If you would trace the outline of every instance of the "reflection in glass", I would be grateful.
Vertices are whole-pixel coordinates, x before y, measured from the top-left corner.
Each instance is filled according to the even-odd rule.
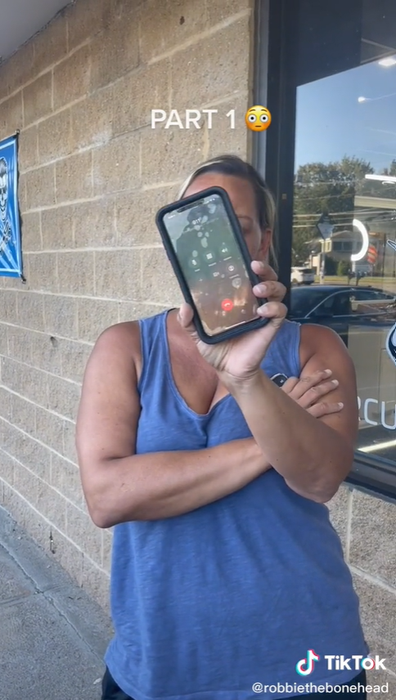
[[[309,287],[295,277],[292,285],[290,317],[301,321],[326,325],[338,332],[351,353],[357,371],[360,415],[359,449],[394,460],[396,443],[396,80],[396,4],[389,4],[389,13],[364,1],[350,23],[354,28],[354,42],[340,41],[334,56],[321,57],[318,36],[328,30],[319,26],[313,2],[303,0],[300,24],[306,27],[312,15],[312,26],[303,30],[315,36],[316,54],[302,41],[299,49],[300,83],[297,92],[297,108],[293,238],[293,269],[305,267],[315,270],[315,282]],[[356,43],[356,32],[360,32],[360,45]]]

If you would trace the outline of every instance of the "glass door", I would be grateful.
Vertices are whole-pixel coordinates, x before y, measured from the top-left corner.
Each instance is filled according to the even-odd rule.
[[[280,242],[281,280],[290,284],[289,317],[304,323],[318,323],[331,327],[342,337],[355,363],[358,381],[360,420],[358,448],[362,456],[374,456],[393,465],[396,460],[396,2],[389,0],[287,0],[280,3],[273,0],[270,5],[268,104],[277,126],[267,139],[267,181],[276,192],[280,214]]]

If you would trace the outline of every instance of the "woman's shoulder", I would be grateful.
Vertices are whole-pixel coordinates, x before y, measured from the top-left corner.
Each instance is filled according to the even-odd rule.
[[[122,322],[113,325],[105,329],[99,336],[96,342],[96,345],[121,345],[126,348],[130,347],[130,343],[133,343],[139,340],[140,333],[139,322],[137,319],[132,321]]]
[[[152,332],[158,327],[165,312],[115,324],[105,329],[98,338],[94,347],[93,354],[104,351],[103,356],[107,353],[117,354],[121,361],[125,360],[129,361],[132,360],[138,375],[140,375],[142,360],[142,335]]]
[[[322,356],[328,356],[334,353],[342,358],[350,356],[344,343],[338,334],[332,329],[326,326],[311,324],[302,324],[300,331],[300,356],[302,367],[313,355],[318,354]]]
[[[127,341],[127,348],[137,344],[140,345],[141,325],[143,324],[147,325],[151,324],[155,325],[166,312],[161,313],[115,324],[105,329],[98,338],[97,343],[107,343],[111,344],[124,343]]]

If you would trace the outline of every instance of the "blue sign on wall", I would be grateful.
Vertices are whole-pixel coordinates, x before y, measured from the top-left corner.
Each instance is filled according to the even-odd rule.
[[[18,198],[18,134],[0,142],[0,276],[17,277],[22,277],[22,263],[21,240],[20,222]]]

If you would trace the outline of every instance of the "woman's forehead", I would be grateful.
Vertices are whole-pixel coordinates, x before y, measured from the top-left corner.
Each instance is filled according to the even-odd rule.
[[[240,216],[244,215],[253,218],[256,212],[254,191],[251,185],[246,179],[214,172],[200,174],[189,186],[184,194],[184,197],[192,195],[210,187],[218,186],[224,189],[230,198],[231,202],[236,213]]]

